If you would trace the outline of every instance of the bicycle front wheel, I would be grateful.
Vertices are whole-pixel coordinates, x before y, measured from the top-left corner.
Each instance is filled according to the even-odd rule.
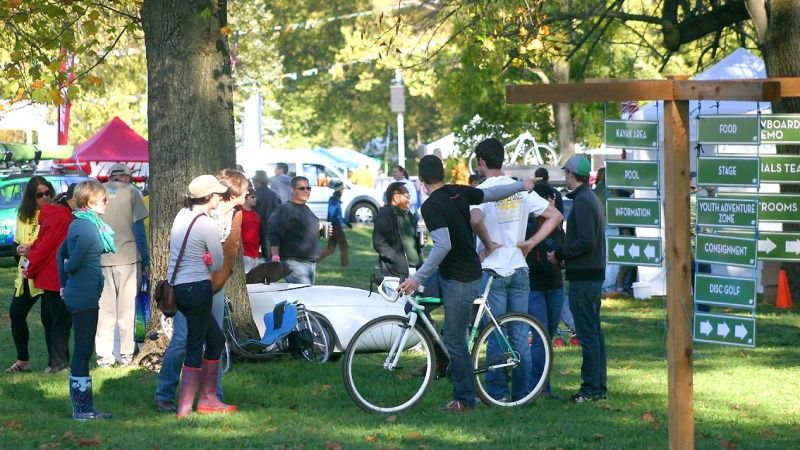
[[[478,335],[472,351],[472,359],[477,393],[484,403],[490,406],[512,407],[527,404],[540,395],[546,386],[552,364],[552,350],[549,337],[543,325],[530,315],[519,313],[510,313],[497,318],[499,329],[492,323],[487,324]]]
[[[306,346],[300,351],[300,355],[309,361],[313,361],[319,363],[323,363],[327,362],[330,356],[332,347],[332,342],[327,330],[315,315],[304,308],[302,311],[298,311],[298,316],[296,329],[300,332],[311,336],[311,340],[310,345]]]
[[[364,410],[385,413],[396,413],[410,408],[423,398],[434,378],[436,363],[432,343],[427,333],[417,326],[412,328],[408,326],[408,318],[399,316],[389,316],[374,319],[358,330],[351,340],[345,352],[343,371],[344,384],[350,397]],[[399,345],[404,338],[405,344]]]

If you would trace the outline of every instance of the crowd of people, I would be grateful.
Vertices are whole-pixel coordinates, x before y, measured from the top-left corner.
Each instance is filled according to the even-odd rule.
[[[402,166],[395,166],[374,225],[372,239],[382,274],[403,279],[397,290],[412,293],[424,284],[426,295],[441,296],[444,309],[444,343],[450,358],[441,358],[443,372],[447,363],[453,382],[453,398],[443,409],[457,413],[473,409],[476,397],[466,340],[472,302],[493,275],[489,303],[494,313],[525,312],[534,315],[554,334],[567,297],[583,353],[581,389],[570,399],[576,402],[596,401],[607,396],[604,340],[600,324],[600,292],[605,271],[604,212],[588,184],[589,160],[572,156],[563,168],[573,204],[564,233],[562,195],[547,183],[546,171],[522,182],[503,175],[503,143],[489,138],[476,147],[479,177],[473,186],[445,183],[444,163],[433,154],[419,160],[420,190]],[[74,419],[89,420],[110,417],[94,408],[89,367],[93,351],[98,367],[126,367],[133,359],[133,302],[140,278],[149,276],[149,256],[143,221],[149,216],[138,190],[130,186],[130,171],[124,163],[112,166],[107,184],[92,179],[74,185],[54,198],[53,188],[43,177],[31,177],[18,214],[16,238],[20,264],[9,316],[18,358],[6,372],[31,371],[26,317],[39,297],[48,353],[48,372],[69,372],[69,387]],[[342,185],[334,183],[325,223],[306,206],[312,187],[305,176],[289,176],[286,165],[277,164],[271,185],[265,171],[257,171],[251,182],[241,171],[226,169],[215,175],[201,175],[190,182],[184,202],[171,227],[167,280],[173,285],[178,309],[172,335],[157,382],[153,406],[183,418],[193,413],[232,413],[237,407],[223,402],[222,374],[219,363],[224,341],[221,329],[224,303],[224,285],[241,248],[246,271],[267,260],[281,263],[287,283],[314,284],[317,262],[339,249],[341,266],[349,265],[348,248],[344,227],[350,227],[341,210]],[[531,364],[515,369],[512,393],[500,373],[490,389],[493,396],[518,398],[542,366],[542,345],[531,350]],[[419,223],[423,222],[433,246],[427,257],[422,253],[427,237]],[[568,297],[563,292],[562,265],[571,284]],[[71,329],[74,341],[70,363],[68,342]],[[513,344],[524,346],[522,337]]]

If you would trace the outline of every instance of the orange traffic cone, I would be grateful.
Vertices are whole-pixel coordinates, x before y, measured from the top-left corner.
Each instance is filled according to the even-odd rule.
[[[785,269],[781,269],[779,272],[777,294],[776,307],[780,309],[787,309],[793,306],[786,273]]]

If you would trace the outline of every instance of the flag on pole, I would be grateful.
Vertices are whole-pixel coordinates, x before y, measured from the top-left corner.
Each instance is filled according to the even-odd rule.
[[[66,80],[61,89],[61,94],[62,100],[58,107],[58,126],[57,133],[58,145],[68,145],[69,126],[70,118],[70,109],[71,103],[68,94],[68,88],[73,83],[75,75],[73,71],[74,61],[74,54],[63,47],[61,50],[62,60],[60,71],[67,74]]]

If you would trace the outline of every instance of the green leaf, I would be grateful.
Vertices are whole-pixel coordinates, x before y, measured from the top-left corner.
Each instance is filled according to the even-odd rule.
[[[38,88],[33,91],[31,97],[35,102],[42,103],[48,103],[51,99],[50,94],[48,89],[44,88]]]

